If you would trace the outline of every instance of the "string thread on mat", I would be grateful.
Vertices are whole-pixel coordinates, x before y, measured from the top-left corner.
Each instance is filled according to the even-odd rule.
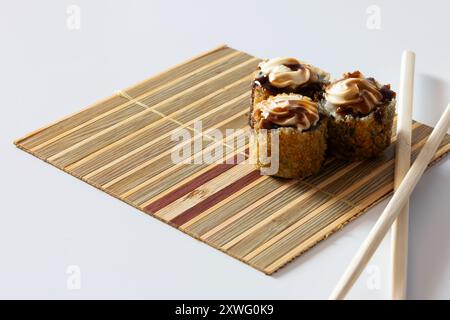
[[[302,180],[299,182],[322,193],[333,198],[338,196],[338,194],[335,194],[324,190],[320,188],[315,185],[310,183],[303,180]],[[358,205],[356,204],[351,201],[344,198],[342,198],[338,200],[338,201],[346,204],[353,208],[358,208],[363,209]]]
[[[235,146],[231,146],[209,135],[199,131],[194,128],[175,119],[153,108],[139,100],[132,97],[125,90],[119,90],[115,93],[119,96],[129,100],[129,102],[134,103],[149,110],[165,119],[174,123],[182,127],[194,132],[194,134],[199,134],[203,136],[216,143],[220,143],[220,144],[229,148],[233,150]],[[248,158],[248,154],[244,151],[245,152],[237,152],[244,154]]]

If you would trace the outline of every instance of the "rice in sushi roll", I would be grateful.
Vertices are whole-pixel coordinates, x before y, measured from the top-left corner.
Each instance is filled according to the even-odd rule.
[[[383,152],[391,144],[392,125],[395,112],[395,93],[390,89],[390,85],[381,85],[373,78],[366,78],[359,70],[351,73],[347,73],[327,86],[325,90],[325,98],[322,102],[323,111],[328,115],[328,147],[331,154],[337,157],[350,160],[359,160],[374,157]]]
[[[253,157],[258,168],[263,169],[270,165],[261,159],[261,153],[269,155],[273,160],[275,155],[272,149],[271,139],[274,132],[278,137],[278,167],[276,172],[271,173],[271,175],[286,178],[303,178],[318,172],[324,160],[326,148],[327,118],[320,115],[318,104],[308,97],[297,94],[279,94],[255,104],[251,114],[251,121],[255,139],[252,148]]]
[[[252,83],[252,106],[272,96],[283,93],[294,93],[309,97],[316,102],[322,99],[325,86],[329,83],[330,77],[328,73],[314,66],[296,59],[287,57],[282,57],[265,60],[259,64]],[[251,117],[248,118],[251,122]]]

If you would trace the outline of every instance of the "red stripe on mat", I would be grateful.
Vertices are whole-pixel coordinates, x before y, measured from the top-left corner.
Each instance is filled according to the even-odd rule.
[[[151,203],[143,209],[148,213],[153,214],[175,201],[196,189],[205,183],[211,180],[235,166],[237,165],[237,161],[238,159],[237,154],[227,160],[233,159],[233,164],[223,163],[215,166],[209,170],[197,177],[191,180],[159,199]],[[247,153],[248,149],[244,151]]]
[[[170,222],[177,227],[178,227],[187,222],[201,213],[210,208],[216,204],[230,196],[234,193],[238,191],[247,185],[258,179],[261,175],[259,170],[255,170],[236,181],[207,198],[201,202],[190,208],[171,220]]]

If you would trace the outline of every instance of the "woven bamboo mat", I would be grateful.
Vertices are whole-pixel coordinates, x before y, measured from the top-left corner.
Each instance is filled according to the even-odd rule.
[[[231,150],[231,155],[246,153],[246,147],[234,151],[226,140],[218,140],[207,133],[216,128],[223,132],[231,128],[245,128],[250,98],[250,78],[260,59],[225,46],[221,46],[124,90],[81,111],[36,131],[16,141],[18,147],[125,202],[238,259],[267,274],[271,274],[391,193],[393,188],[394,144],[389,148],[382,157],[368,161],[351,163],[330,159],[319,174],[302,181],[291,181],[262,176],[249,165],[224,163],[173,164],[170,151],[179,142],[171,140],[171,131],[181,127],[193,133],[192,141],[203,143],[203,150],[194,154],[191,159],[196,159],[218,145]],[[417,155],[432,129],[415,121],[413,128],[413,159]],[[448,134],[434,157],[435,162],[450,150],[450,138]],[[204,134],[203,138],[193,124],[195,120],[202,120]]]

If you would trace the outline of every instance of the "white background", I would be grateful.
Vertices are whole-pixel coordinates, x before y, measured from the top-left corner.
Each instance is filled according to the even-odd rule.
[[[417,52],[416,71],[415,119],[433,125],[450,99],[450,49],[448,40],[450,7],[447,1],[140,1],[1,1],[0,8],[0,90],[1,94],[0,133],[0,298],[265,298],[269,299],[326,298],[386,204],[382,203],[272,276],[267,276],[207,246],[16,149],[11,143],[14,139],[190,57],[223,43],[260,57],[295,56],[319,66],[335,75],[356,69],[398,87],[399,65],[402,50],[408,48]],[[450,161],[444,160],[425,174],[412,197],[411,208],[408,298],[450,298],[450,292],[450,196]],[[387,298],[389,291],[389,240],[384,242],[348,298]],[[81,268],[81,289],[68,290],[66,270],[71,264]],[[80,30],[70,30],[67,25],[67,9],[73,3],[81,9]],[[377,5],[381,11],[381,29],[370,29],[366,26],[369,5]]]

